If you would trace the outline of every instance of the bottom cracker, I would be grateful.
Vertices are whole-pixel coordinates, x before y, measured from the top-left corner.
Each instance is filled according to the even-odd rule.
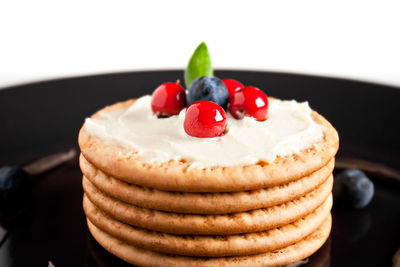
[[[330,214],[323,224],[316,231],[299,242],[281,249],[266,253],[248,256],[213,258],[198,258],[192,257],[174,256],[153,252],[135,247],[115,238],[104,232],[95,226],[88,220],[88,227],[93,236],[98,242],[102,246],[111,253],[120,258],[132,264],[140,266],[230,266],[279,266],[291,264],[299,261],[311,255],[321,247],[327,239],[330,233],[331,227],[331,217]]]

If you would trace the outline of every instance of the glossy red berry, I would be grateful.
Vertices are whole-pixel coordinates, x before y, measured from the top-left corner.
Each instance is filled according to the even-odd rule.
[[[222,80],[228,90],[229,94],[229,96],[233,95],[235,92],[236,91],[242,88],[244,88],[244,85],[238,81],[237,80],[229,79],[224,79],[226,80]]]
[[[248,86],[241,89],[235,92],[229,99],[229,110],[232,116],[237,119],[241,119],[245,116],[254,117],[256,120],[261,121],[266,120],[267,116],[268,106],[268,99],[265,93],[259,89],[255,87]]]
[[[199,137],[203,138],[220,136],[223,134],[226,127],[226,114],[223,108],[217,104],[213,102],[207,101],[199,101],[194,103],[188,107],[185,114],[184,127],[185,132],[189,135],[195,137]]]
[[[168,117],[173,115],[177,115],[182,109],[186,107],[186,96],[185,89],[178,83],[169,82],[161,84],[153,93],[152,96],[151,105],[153,113],[159,117]]]

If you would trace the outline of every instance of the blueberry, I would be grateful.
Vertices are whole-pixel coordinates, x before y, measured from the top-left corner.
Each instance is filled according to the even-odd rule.
[[[219,78],[212,76],[206,76],[204,77],[200,77],[195,80],[190,87],[188,91],[187,97],[187,101],[188,105],[190,105],[197,101],[204,100],[211,101],[221,106],[225,109],[227,108],[228,98],[228,91],[225,85]]]
[[[26,172],[17,166],[5,166],[1,168],[0,169],[0,194],[13,190],[21,186],[26,178],[27,174]]]
[[[5,166],[0,169],[0,218],[11,214],[21,207],[24,203],[29,195],[32,184],[31,178],[24,170],[17,166]]]
[[[337,175],[335,175],[333,191],[333,195],[337,204],[353,208],[359,209],[363,208],[369,204],[373,197],[374,193],[374,185],[370,179],[362,171],[355,169],[349,169],[342,172]]]

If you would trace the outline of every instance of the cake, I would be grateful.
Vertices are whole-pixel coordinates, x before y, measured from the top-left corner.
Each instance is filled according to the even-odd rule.
[[[331,227],[331,217],[334,158],[338,148],[338,134],[328,121],[310,108],[307,102],[269,98],[260,90],[247,87],[231,90],[229,81],[222,84],[213,78],[201,77],[194,80],[183,102],[182,97],[186,92],[177,82],[161,85],[153,94],[111,105],[97,112],[86,120],[79,133],[79,145],[81,149],[80,164],[83,175],[82,183],[84,190],[83,205],[90,232],[100,245],[116,256],[132,264],[144,266],[281,266],[294,263],[308,257],[320,248],[328,238]],[[173,97],[175,110],[163,102],[164,107],[157,106],[154,100],[160,90],[167,90]],[[217,97],[208,101],[203,101],[196,88],[204,88],[209,82]],[[245,97],[249,101],[255,100],[254,105],[243,102]],[[261,105],[258,99],[262,99],[265,106]]]

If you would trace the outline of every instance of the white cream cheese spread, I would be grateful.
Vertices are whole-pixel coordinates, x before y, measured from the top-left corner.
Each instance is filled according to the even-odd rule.
[[[141,161],[148,163],[160,163],[172,160],[184,160],[190,163],[192,167],[231,166],[254,164],[260,161],[273,162],[277,156],[286,156],[298,153],[304,149],[310,148],[323,139],[323,127],[315,122],[310,115],[312,111],[307,102],[299,103],[293,100],[286,100],[270,99],[267,120],[260,122],[248,116],[241,120],[236,120],[227,112],[227,132],[224,136],[209,138],[198,138],[190,136],[184,131],[183,125],[185,114],[185,109],[178,115],[167,118],[158,118],[151,111],[151,96],[147,95],[140,98],[134,103],[128,107],[112,111],[104,111],[95,119],[87,118],[85,124],[85,130],[88,134],[98,137],[107,144],[123,146],[127,152],[136,152]]]

